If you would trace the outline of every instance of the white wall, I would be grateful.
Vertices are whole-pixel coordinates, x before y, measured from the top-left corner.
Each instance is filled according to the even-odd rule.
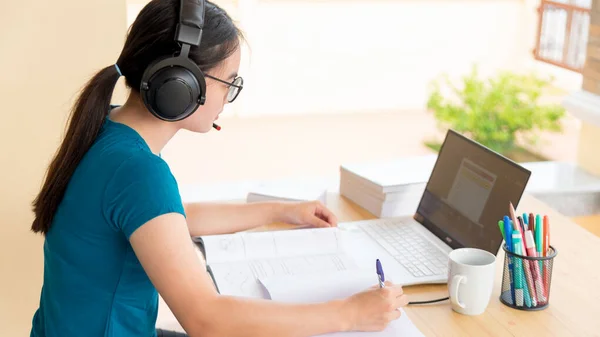
[[[484,76],[501,70],[534,71],[555,76],[555,83],[567,93],[581,86],[581,75],[533,60],[538,17],[536,9],[540,0],[425,0],[351,1],[329,0],[316,1],[294,0],[215,0],[237,20],[244,31],[249,44],[245,50],[241,73],[245,80],[245,88],[235,104],[227,107],[227,115],[254,116],[265,114],[288,114],[417,110],[424,109],[430,81],[445,73],[457,78],[469,71],[473,64],[478,64]],[[145,0],[130,0],[129,16],[132,21]]]
[[[240,110],[240,114],[267,113],[298,113],[336,111],[418,109],[424,106],[429,81],[442,73],[457,75],[468,71],[473,63],[479,63],[484,71],[518,67],[529,54],[523,48],[521,27],[517,19],[523,15],[523,3],[519,1],[326,1],[322,2],[290,1],[271,1],[259,2],[251,14],[244,17],[252,50],[250,70],[246,73],[249,85],[243,97],[245,105]]]
[[[39,302],[43,271],[42,238],[29,231],[32,219],[31,203],[40,186],[47,164],[57,147],[72,100],[79,89],[93,72],[112,63],[117,59],[123,43],[125,31],[125,0],[36,0],[32,1],[3,1],[0,7],[0,98],[2,104],[2,121],[0,125],[0,216],[0,336],[29,336],[33,314]],[[116,100],[123,96],[123,92],[117,91]]]

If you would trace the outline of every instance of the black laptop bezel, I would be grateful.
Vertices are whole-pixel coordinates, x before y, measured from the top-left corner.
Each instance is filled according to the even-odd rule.
[[[529,181],[531,177],[531,171],[519,164],[503,155],[484,146],[478,142],[467,137],[452,129],[448,129],[446,135],[438,153],[437,157],[429,178],[427,181],[425,188],[413,217],[413,219],[425,227],[429,231],[453,249],[463,248],[467,247],[464,243],[460,242],[452,235],[446,232],[432,222],[419,212],[420,207],[431,183],[431,179],[439,163],[439,159],[449,138],[452,136],[458,137],[478,147],[482,150],[494,155],[527,174],[524,186],[517,200],[513,204],[515,208],[518,206],[524,194]],[[499,244],[495,249],[495,252],[499,251],[501,244],[501,240]],[[507,207],[507,214],[508,212],[508,204]]]

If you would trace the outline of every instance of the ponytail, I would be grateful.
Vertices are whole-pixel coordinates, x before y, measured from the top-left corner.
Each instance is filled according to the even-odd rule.
[[[90,79],[81,92],[72,110],[65,136],[60,147],[48,168],[44,183],[33,203],[33,209],[35,216],[31,228],[33,232],[46,234],[49,230],[55,213],[63,197],[70,179],[79,163],[94,142],[108,114],[113,91],[117,81],[121,75],[117,67],[112,65],[103,69]]]

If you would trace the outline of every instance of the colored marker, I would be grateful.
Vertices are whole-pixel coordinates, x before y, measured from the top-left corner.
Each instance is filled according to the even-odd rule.
[[[512,229],[511,222],[508,216],[504,216],[504,223],[505,243],[506,249],[511,253],[513,248],[512,242],[512,236],[507,234],[512,233]],[[513,259],[509,254],[508,258],[509,278],[512,304],[513,302],[514,304],[515,294],[513,280],[514,271],[513,264]]]
[[[531,231],[535,230],[535,221],[533,213],[530,213],[529,216],[529,226],[528,230],[532,230]]]
[[[524,240],[524,238],[523,233],[524,233],[526,229],[526,225],[524,224],[524,220],[520,217],[522,216],[518,216],[517,219],[519,223],[520,231],[521,236],[522,234],[522,238],[520,239]]]
[[[512,233],[512,225],[510,220],[507,215],[504,218],[504,229],[506,245],[508,251],[512,252],[512,243],[511,236],[508,234]]]
[[[532,306],[532,298],[529,291],[529,288],[526,282],[527,279],[525,273],[525,268],[527,268],[527,261],[523,259],[521,259],[521,274],[523,282],[524,298],[525,305],[529,308],[533,307]],[[527,254],[521,250],[520,246],[518,251],[519,255],[525,256]]]
[[[545,215],[543,219],[543,256],[546,257],[548,253],[549,247],[549,219],[547,215]]]
[[[544,257],[548,256],[549,252],[550,240],[550,229],[549,218],[546,216],[544,216]],[[543,275],[544,293],[547,299],[549,295],[549,286],[550,274],[548,263],[549,263],[546,259],[544,262]]]
[[[527,284],[529,288],[529,292],[531,296],[532,304],[535,308],[537,305],[537,299],[535,295],[535,287],[533,279],[530,268],[526,268],[528,263],[523,263],[524,267]],[[516,223],[517,220],[515,214],[515,210],[511,201],[509,204],[509,213]],[[524,255],[526,251],[525,244],[522,240],[521,248]],[[513,227],[519,232],[519,226],[515,225]],[[527,262],[529,261],[524,261]]]
[[[545,293],[539,268],[538,269],[539,264],[534,261],[530,261],[531,270],[536,291],[537,302],[541,304],[546,302],[544,293]],[[531,231],[526,231],[526,244],[528,256],[537,257],[537,253],[534,240],[533,235]]]
[[[531,300],[527,284],[525,284],[526,281],[525,272],[523,268],[527,265],[527,261],[522,258],[515,258],[514,263],[519,265],[519,269],[518,273],[515,268],[516,277],[520,280],[521,284],[522,293],[526,306],[530,308],[531,306]],[[519,223],[520,230],[514,230],[512,240],[514,249],[514,253],[521,256],[526,256],[526,253],[522,250],[524,239],[525,241],[524,234],[526,230],[525,218],[518,216],[517,219]],[[517,296],[517,302],[519,301],[517,293],[517,287],[515,284],[515,296]],[[518,240],[516,239],[515,234],[518,235]],[[521,301],[521,306],[523,305]]]
[[[535,235],[534,239],[537,252],[537,256],[543,256],[543,228],[542,219],[539,213],[536,217],[536,226],[535,231],[533,234]],[[538,261],[539,267],[541,271],[543,267],[543,261]]]
[[[514,278],[515,300],[516,306],[522,307],[524,303],[523,279],[523,271],[522,266],[523,260],[517,257],[514,262],[514,272],[513,274]],[[521,246],[521,235],[518,231],[514,230],[512,236],[513,245],[515,253],[519,254]]]
[[[518,215],[517,219],[519,223],[520,231],[519,231],[521,235],[521,242],[523,243],[525,240],[524,234],[526,230],[524,223],[524,220],[519,216]],[[523,249],[521,249],[521,252],[523,252]]]

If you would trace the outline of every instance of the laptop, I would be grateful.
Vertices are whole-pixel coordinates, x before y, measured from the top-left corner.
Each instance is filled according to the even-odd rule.
[[[517,208],[530,177],[531,172],[511,160],[452,130],[448,130],[439,154],[417,208],[413,216],[376,219],[343,223],[340,227],[351,230],[355,234],[350,254],[363,265],[374,264],[375,259],[380,259],[383,265],[386,277],[397,284],[406,285],[447,282],[448,254],[454,249],[466,247],[483,249],[497,256],[503,240],[497,223],[508,213],[510,201]]]

